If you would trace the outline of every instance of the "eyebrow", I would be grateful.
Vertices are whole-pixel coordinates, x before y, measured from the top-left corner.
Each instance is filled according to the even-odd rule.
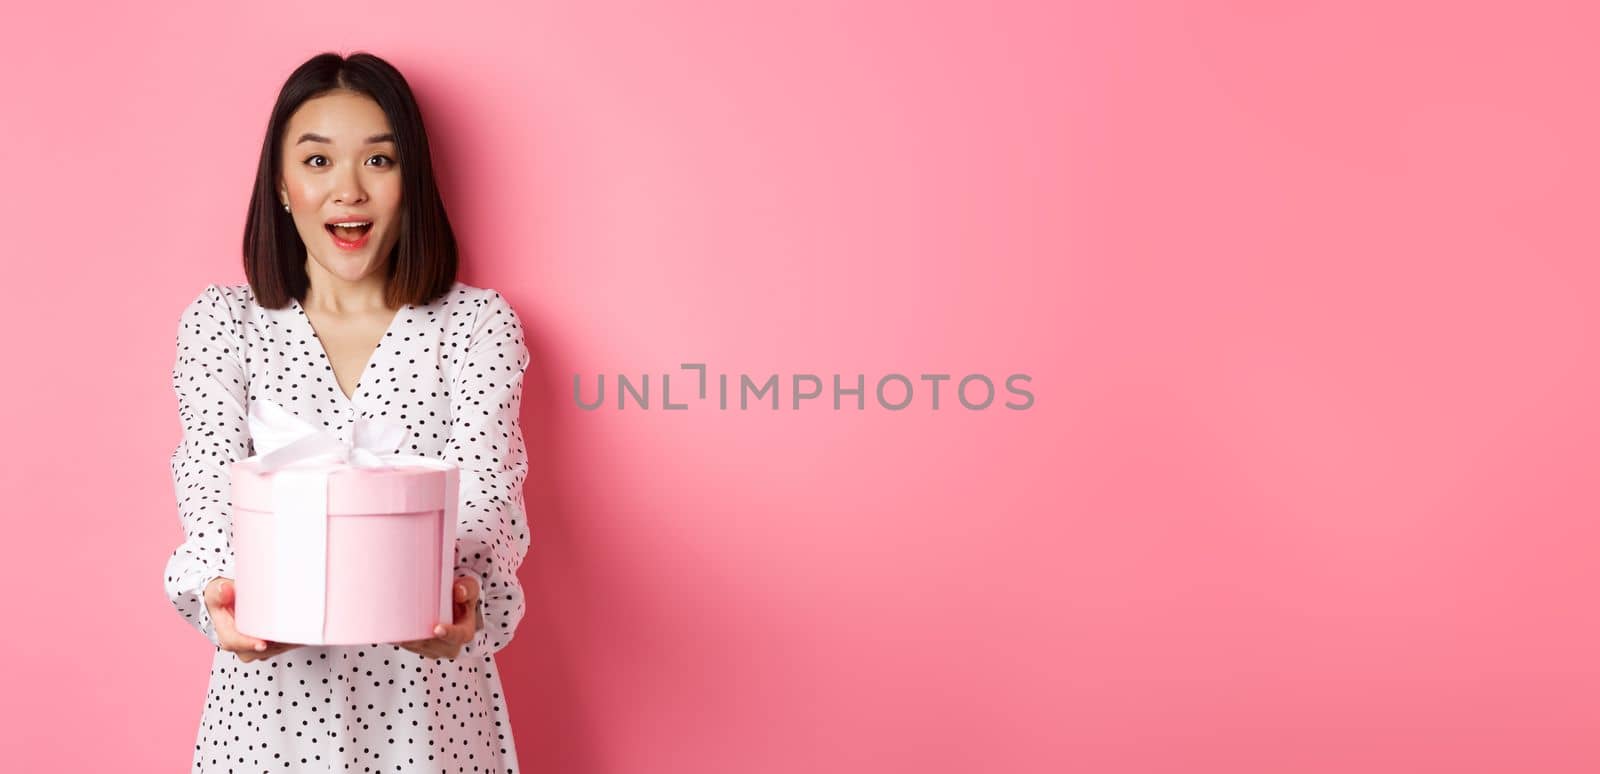
[[[299,137],[295,144],[297,145],[306,142],[317,142],[321,143],[332,144],[332,142],[329,138],[310,132],[306,132]],[[384,142],[394,142],[395,140],[393,133],[383,133],[366,138],[365,143],[369,145]]]

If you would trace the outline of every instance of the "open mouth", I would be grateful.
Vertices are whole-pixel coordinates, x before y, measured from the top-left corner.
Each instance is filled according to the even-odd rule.
[[[371,223],[357,226],[333,225],[325,225],[336,245],[348,249],[355,249],[364,245],[371,230]]]

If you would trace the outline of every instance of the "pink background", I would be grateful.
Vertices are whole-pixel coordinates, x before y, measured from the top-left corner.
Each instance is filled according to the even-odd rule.
[[[404,70],[422,102],[469,283],[501,289],[524,317],[534,355],[523,418],[532,453],[533,549],[521,573],[532,606],[502,661],[521,759],[528,772],[1580,772],[1600,768],[1596,447],[1596,22],[1586,3],[1017,3],[809,2],[453,4],[379,3],[168,4],[159,11],[60,1],[16,8],[0,28],[0,216],[7,226],[4,382],[7,628],[1,669],[5,768],[16,771],[183,771],[191,755],[211,649],[164,601],[160,570],[181,537],[167,462],[180,432],[169,378],[178,313],[208,282],[242,282],[238,251],[247,191],[271,100],[293,66],[321,50],[372,50]],[[1031,373],[1032,410],[967,412],[943,393],[940,411],[579,411],[570,396],[573,374],[660,373],[692,360],[729,374]]]

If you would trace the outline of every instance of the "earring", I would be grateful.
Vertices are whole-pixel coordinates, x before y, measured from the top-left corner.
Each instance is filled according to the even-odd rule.
[[[286,202],[283,203],[283,208],[286,212],[290,212],[290,205]]]

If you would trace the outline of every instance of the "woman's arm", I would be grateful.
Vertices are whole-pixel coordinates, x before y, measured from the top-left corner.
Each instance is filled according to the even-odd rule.
[[[177,351],[171,377],[184,434],[170,461],[184,541],[170,556],[165,571],[165,591],[177,611],[215,645],[219,643],[203,596],[206,584],[218,576],[233,577],[231,489],[228,464],[248,456],[249,441],[242,345],[222,289],[210,284],[183,312],[176,336]]]
[[[473,576],[479,582],[483,625],[473,641],[474,650],[488,657],[508,645],[526,609],[523,591],[516,574],[530,544],[522,488],[528,472],[528,458],[519,420],[522,386],[529,359],[522,323],[506,299],[494,291],[477,313],[451,393],[451,428],[444,458],[460,466],[460,499],[457,527],[456,574]]]

